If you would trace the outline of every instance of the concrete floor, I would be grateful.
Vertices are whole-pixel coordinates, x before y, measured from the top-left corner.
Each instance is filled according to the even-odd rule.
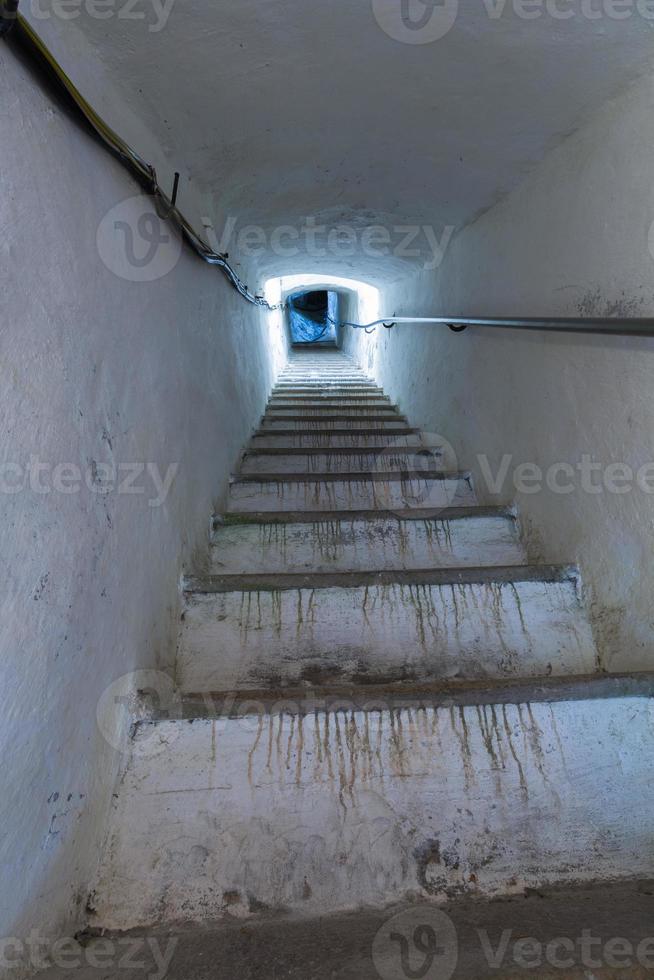
[[[274,980],[281,978],[304,980],[404,980],[415,977],[436,980],[453,978],[526,977],[596,980],[619,977],[625,980],[654,976],[654,904],[654,881],[642,881],[616,885],[542,892],[494,902],[452,904],[440,910],[434,906],[422,904],[315,920],[280,920],[279,916],[246,921],[233,920],[218,926],[183,926],[173,930],[140,931],[91,940],[77,955],[78,968],[51,969],[39,974],[41,980],[140,980],[166,977],[170,980]],[[152,955],[153,948],[165,962],[168,948],[172,955],[167,973]],[[537,943],[523,943],[532,936]],[[452,924],[442,917],[445,911]]]

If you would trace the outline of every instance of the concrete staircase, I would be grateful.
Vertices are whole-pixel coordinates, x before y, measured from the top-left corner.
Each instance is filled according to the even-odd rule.
[[[528,888],[630,878],[654,873],[649,816],[654,808],[654,784],[647,767],[654,741],[650,678],[600,672],[575,568],[528,565],[512,511],[478,506],[470,474],[446,469],[443,447],[411,426],[370,378],[338,351],[296,351],[278,382],[231,486],[227,513],[214,521],[210,574],[187,581],[173,697],[135,727],[129,763],[114,802],[113,826],[92,903],[97,925],[110,929],[261,914],[314,916],[407,901],[519,894]]]

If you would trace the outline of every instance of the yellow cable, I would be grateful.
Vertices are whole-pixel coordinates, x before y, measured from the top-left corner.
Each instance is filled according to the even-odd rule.
[[[163,191],[158,183],[155,168],[141,158],[139,154],[109,126],[82,95],[41,38],[24,17],[18,12],[14,30],[22,35],[50,69],[92,127],[104,142],[124,159],[146,185],[152,195],[158,198],[168,220],[172,221],[203,260],[222,269],[238,292],[250,302],[272,309],[281,308],[284,304],[272,306],[263,299],[252,294],[226,260],[225,256],[212,250]]]

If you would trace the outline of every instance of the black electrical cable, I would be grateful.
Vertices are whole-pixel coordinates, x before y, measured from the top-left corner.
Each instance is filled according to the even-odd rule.
[[[144,191],[156,198],[160,213],[177,228],[185,240],[204,261],[221,269],[231,284],[245,300],[253,304],[271,310],[284,309],[285,303],[271,305],[261,296],[253,294],[228,261],[226,255],[214,251],[200,237],[192,226],[159,185],[155,168],[144,160],[117,134],[108,125],[82,96],[38,35],[24,18],[17,12],[18,0],[0,0],[0,35],[12,43],[16,43],[30,56],[40,69],[46,71],[68,103],[73,105],[85,122],[137,181]]]

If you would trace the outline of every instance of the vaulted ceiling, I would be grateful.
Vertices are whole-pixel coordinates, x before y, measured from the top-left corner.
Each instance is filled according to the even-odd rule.
[[[550,148],[582,124],[591,112],[651,65],[654,22],[644,19],[634,4],[626,18],[616,20],[610,0],[525,4],[499,0],[445,0],[431,9],[418,0],[193,0],[165,0],[128,0],[115,0],[113,8],[91,6],[92,0],[80,0],[79,16],[66,20],[56,13],[62,0],[35,0],[22,9],[88,97],[140,152],[153,157],[164,180],[181,171],[180,203],[196,223],[209,217],[219,240],[228,217],[235,223],[235,236],[248,224],[263,229],[250,239],[252,252],[267,244],[257,261],[258,277],[314,270],[380,281],[430,261],[433,239],[440,239],[446,226],[461,227],[510,191]],[[420,249],[420,255],[390,254],[382,258],[384,236],[365,246],[364,229],[381,224],[391,237],[387,251],[403,252],[401,226],[413,223],[433,229],[431,239],[421,232],[404,249]],[[328,228],[345,223],[351,231],[327,242],[319,232],[312,247],[305,219]],[[408,27],[401,13],[427,22],[422,32]],[[552,16],[554,11],[574,10],[569,20]],[[234,235],[227,247],[237,257]]]

